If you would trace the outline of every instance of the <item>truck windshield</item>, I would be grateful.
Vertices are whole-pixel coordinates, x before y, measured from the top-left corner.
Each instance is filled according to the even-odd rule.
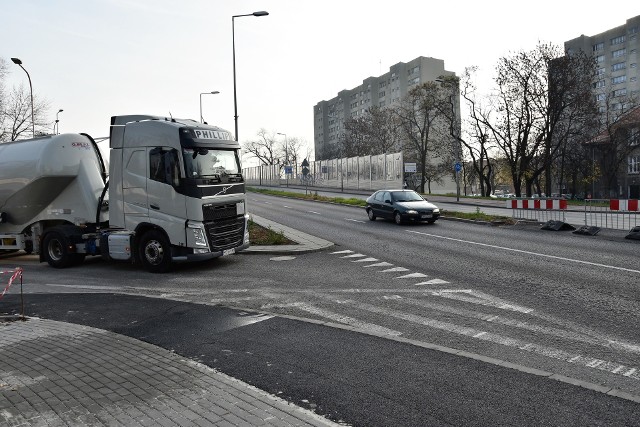
[[[239,166],[239,161],[236,150],[211,149],[201,148],[183,148],[183,154],[186,177],[191,178],[216,177],[221,178],[228,175],[241,173]]]

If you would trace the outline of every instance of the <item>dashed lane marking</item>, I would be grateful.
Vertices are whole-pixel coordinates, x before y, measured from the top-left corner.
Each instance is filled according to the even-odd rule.
[[[384,270],[380,271],[383,273],[390,272],[400,272],[409,271],[409,269],[402,267],[395,267],[391,268]]]
[[[366,257],[366,255],[357,253],[359,254],[352,254],[343,256],[340,258],[361,258]]]
[[[363,262],[374,262],[379,261],[378,259],[374,258],[363,258],[365,259],[360,259],[352,261],[350,261],[356,263]]]
[[[431,280],[414,284],[414,286],[432,285],[447,284],[450,282],[440,279],[433,279]]]
[[[366,221],[356,219],[346,218],[344,219],[347,221],[348,221],[360,223],[365,223]]]
[[[482,292],[470,289],[444,289],[440,290],[434,291],[431,293],[436,296],[482,305],[489,306],[512,311],[521,312],[527,314],[533,312],[534,308],[525,307],[510,303],[499,298]]]
[[[338,251],[332,252],[329,254],[339,254],[352,253],[355,251],[349,250],[341,250],[343,251]]]
[[[422,278],[427,277],[429,276],[422,273],[411,273],[402,276],[396,277],[397,279],[412,278]]]
[[[393,264],[386,262],[380,262],[378,263],[372,264],[364,266],[365,268],[370,267],[384,267],[393,266]]]
[[[322,215],[321,213],[313,211],[308,211],[306,212],[318,215]]]

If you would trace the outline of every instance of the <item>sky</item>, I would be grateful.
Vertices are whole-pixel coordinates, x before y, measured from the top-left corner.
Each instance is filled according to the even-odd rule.
[[[497,59],[522,50],[532,50],[539,41],[560,45],[583,34],[590,36],[624,24],[627,19],[640,15],[640,1],[619,0],[614,7],[597,0],[538,0],[533,3],[503,0],[461,0],[457,1],[407,0],[388,1],[368,0],[224,0],[0,0],[0,55],[10,63],[7,86],[28,84],[25,72],[9,60],[13,57],[20,58],[31,77],[35,95],[49,102],[49,114],[52,124],[59,109],[59,132],[87,133],[95,138],[108,136],[111,115],[148,114],[200,120],[200,101],[206,122],[234,132],[233,33],[235,38],[238,132],[240,143],[257,138],[260,129],[301,139],[313,148],[313,108],[319,101],[333,99],[340,90],[356,87],[367,77],[385,74],[391,65],[421,56],[443,59],[447,70],[460,75],[468,65],[480,67],[476,82],[480,92],[489,91]],[[266,10],[270,15],[237,17],[232,33],[232,16],[248,14]],[[219,94],[199,95],[216,90]]]

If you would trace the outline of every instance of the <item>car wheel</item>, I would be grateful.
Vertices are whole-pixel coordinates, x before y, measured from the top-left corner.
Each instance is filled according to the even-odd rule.
[[[403,222],[401,214],[399,212],[395,212],[394,215],[394,220],[396,224],[401,225]]]
[[[154,273],[163,273],[168,271],[171,266],[171,252],[170,243],[163,233],[156,230],[150,230],[143,235],[138,246],[138,255],[141,262],[147,271]]]
[[[367,212],[369,220],[374,221],[376,220],[376,216],[373,211],[373,209],[368,209]]]

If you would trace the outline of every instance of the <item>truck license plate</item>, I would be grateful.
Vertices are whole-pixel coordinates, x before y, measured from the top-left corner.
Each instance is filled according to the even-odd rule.
[[[230,255],[235,253],[235,248],[233,248],[229,249],[223,250],[223,252],[222,256]]]

